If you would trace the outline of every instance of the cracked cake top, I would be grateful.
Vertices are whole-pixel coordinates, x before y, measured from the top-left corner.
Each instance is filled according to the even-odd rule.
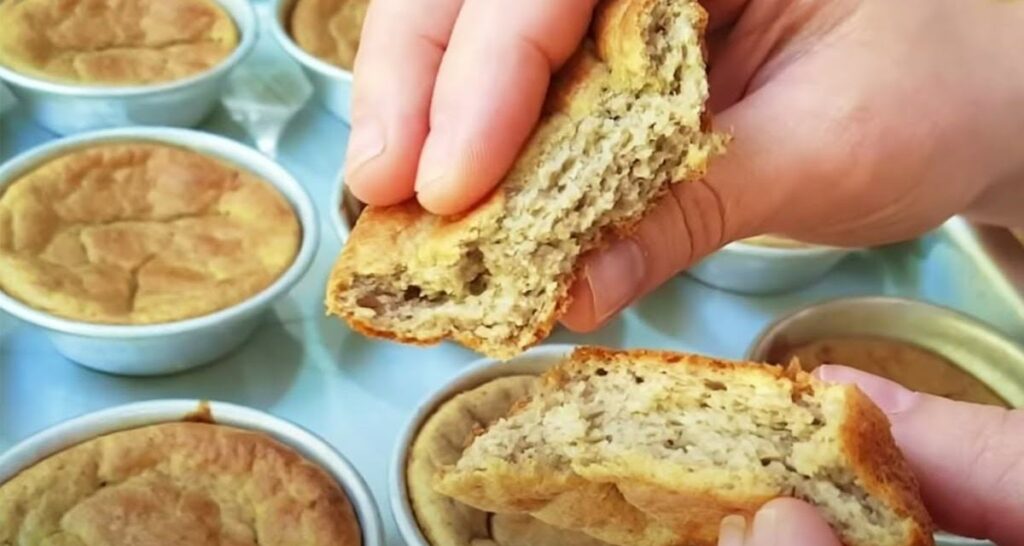
[[[226,545],[241,546],[360,546],[361,531],[354,509],[340,486],[320,467],[302,457],[296,451],[263,434],[214,424],[181,422],[148,426],[101,436],[48,457],[0,486],[0,544],[109,546],[176,545],[201,546]]]
[[[0,0],[0,63],[10,69],[33,77],[64,83],[87,85],[131,85],[161,83],[185,78],[210,69],[228,57],[238,44],[238,31],[230,15],[214,0]]]
[[[28,305],[61,317],[93,323],[116,324],[147,324],[168,322],[206,315],[241,302],[272,284],[293,262],[301,242],[301,227],[294,211],[283,195],[268,183],[236,167],[191,150],[158,143],[122,142],[87,146],[49,160],[14,180],[6,189],[0,189],[0,290]]]

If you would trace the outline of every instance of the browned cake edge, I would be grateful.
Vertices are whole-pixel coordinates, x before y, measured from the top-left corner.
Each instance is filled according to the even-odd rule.
[[[388,207],[367,207],[360,216],[338,261],[332,271],[327,286],[326,302],[327,314],[341,317],[354,331],[370,337],[419,346],[431,346],[451,338],[466,347],[491,357],[504,360],[512,357],[548,337],[559,319],[573,302],[569,290],[583,269],[578,259],[574,271],[559,279],[559,298],[555,308],[528,337],[528,343],[493,348],[469,331],[456,331],[437,336],[408,335],[395,331],[378,328],[356,316],[353,310],[338,304],[337,294],[350,288],[351,272],[346,265],[349,246],[359,241],[374,239],[368,234],[395,216],[409,218],[412,226],[418,217],[429,214],[415,200]],[[630,51],[642,50],[642,39],[634,29],[639,29],[643,12],[660,0],[608,0],[598,8],[591,32],[597,46],[597,53],[603,60],[610,54],[630,55]],[[545,113],[564,109],[576,91],[584,87],[593,68],[594,58],[585,43],[553,79],[545,107]],[[594,241],[580,252],[580,256],[605,247],[614,239],[631,235],[641,220],[670,189],[672,184],[696,181],[705,177],[707,164],[692,172],[689,179],[672,181],[663,185],[656,197],[647,203],[643,210],[630,219],[607,227],[600,231]],[[694,23],[703,46],[709,15],[699,4],[693,2],[700,19]],[[500,187],[477,208],[500,206],[505,197]],[[711,130],[711,113],[705,109],[702,115],[705,131]],[[457,224],[465,215],[440,220]]]
[[[883,412],[854,385],[845,386],[847,406],[841,431],[850,469],[856,475],[867,494],[880,500],[904,520],[905,537],[902,546],[934,546],[934,527],[921,499],[917,480],[892,436],[888,420]],[[682,491],[668,490],[658,484],[627,481],[616,484],[624,497],[612,503],[612,513],[602,510],[603,523],[613,520],[634,530],[643,529],[645,517],[655,512],[678,513],[681,505],[701,513],[700,521],[707,520],[699,529],[692,527],[697,521],[691,518],[684,524],[688,530],[687,545],[714,546],[719,520],[730,513],[741,513],[750,517],[771,498],[725,491]],[[586,372],[596,360],[606,369],[629,369],[633,360],[644,359],[649,364],[669,366],[707,367],[721,372],[755,374],[793,383],[795,393],[815,389],[816,380],[797,366],[784,367],[752,362],[723,360],[696,355],[652,350],[617,350],[598,347],[580,347],[566,360],[541,376],[547,389],[560,389],[577,374]],[[485,505],[491,502],[487,495],[501,491],[530,490],[547,490],[554,494],[553,498],[539,499],[504,497],[497,500],[499,507],[530,513],[544,520],[544,511],[556,509],[561,520],[566,499],[579,499],[578,491],[598,486],[577,475],[553,475],[539,468],[507,475],[496,467],[488,478],[498,484],[486,492],[476,487],[471,477],[463,485]],[[663,537],[650,544],[679,546],[677,539]],[[528,398],[515,405],[509,414],[515,414],[528,405]],[[584,525],[592,520],[575,522]],[[593,497],[594,490],[585,494]]]

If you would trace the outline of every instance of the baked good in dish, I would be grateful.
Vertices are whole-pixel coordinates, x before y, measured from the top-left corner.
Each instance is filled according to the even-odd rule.
[[[597,247],[616,232],[628,230],[674,182],[700,179],[711,156],[722,148],[724,138],[708,131],[705,107],[708,89],[701,41],[707,15],[696,1],[644,0],[610,0],[598,7],[590,38],[561,72],[550,89],[547,111],[514,166],[495,192],[468,215],[444,218],[428,214],[414,202],[364,211],[334,269],[327,290],[327,309],[365,334],[423,345],[451,338],[491,356],[505,359],[546,337],[568,302],[568,291],[582,253]]]
[[[544,523],[527,514],[495,514],[482,511],[461,503],[434,490],[434,478],[439,470],[457,461],[467,441],[475,431],[485,428],[505,415],[516,401],[532,394],[539,385],[538,376],[518,375],[498,378],[455,396],[438,407],[424,423],[410,447],[406,470],[408,497],[422,534],[434,546],[601,546],[606,544],[580,532],[565,530]]]
[[[885,415],[855,387],[823,384],[798,370],[748,363],[727,362],[681,354],[582,348],[547,373],[537,391],[473,440],[457,462],[443,470],[435,485],[439,492],[483,511],[525,513],[556,526],[576,530],[621,546],[714,546],[720,521],[729,514],[751,515],[768,500],[784,496],[799,497],[817,506],[847,546],[904,546],[933,544],[931,523],[920,498],[917,483],[892,438]]]
[[[299,47],[316,57],[340,68],[351,71],[358,48],[363,23],[370,0],[297,0],[291,13],[289,24],[289,32]]]
[[[195,151],[154,142],[125,142],[91,145],[60,155],[24,174],[0,190],[0,291],[46,313],[83,322],[110,324],[149,324],[175,321],[205,315],[239,303],[268,287],[292,265],[302,239],[301,226],[289,202],[272,185],[237,167]]]
[[[65,83],[90,86],[111,86],[157,84],[186,78],[208,70],[226,59],[239,44],[239,32],[231,16],[214,0],[9,0],[0,3],[0,64],[31,77]]]
[[[361,532],[354,510],[342,489],[325,471],[282,444],[263,434],[207,423],[180,422],[148,426],[99,437],[58,453],[28,468],[0,487],[0,543],[22,546],[64,545],[95,546],[185,545],[292,546],[360,546]]]

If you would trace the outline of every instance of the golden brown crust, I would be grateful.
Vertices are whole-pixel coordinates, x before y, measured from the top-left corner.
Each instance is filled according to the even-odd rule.
[[[288,27],[291,35],[300,47],[316,57],[345,70],[351,70],[358,49],[362,27],[370,0],[297,0],[292,11]]]
[[[847,399],[847,418],[842,429],[843,443],[852,468],[860,482],[871,495],[882,499],[901,516],[912,519],[916,524],[911,527],[911,538],[907,546],[931,546],[934,540],[932,522],[920,498],[919,484],[891,434],[889,421],[883,412],[859,389],[851,386]]]
[[[189,77],[212,68],[229,56],[238,44],[238,32],[230,15],[213,0],[13,0],[0,3],[0,63],[15,71],[43,79],[83,85],[131,85],[160,83]]]
[[[363,275],[386,274],[392,264],[381,258],[381,249],[391,249],[388,254],[412,256],[422,248],[437,249],[429,258],[442,260],[458,258],[444,255],[447,248],[457,252],[459,241],[471,236],[475,225],[495,221],[504,203],[504,195],[498,189],[482,204],[467,214],[445,217],[428,214],[415,200],[388,207],[367,207],[362,213],[349,238],[358,244],[346,244],[327,282],[326,308],[328,313],[344,318],[354,330],[367,336],[421,346],[432,345],[444,340],[445,336],[405,335],[400,332],[378,328],[358,314],[355,309],[340,304],[339,294],[350,289],[357,270]],[[470,332],[456,332],[451,336],[461,344],[479,351],[483,350],[483,343]]]
[[[148,324],[174,321],[204,315],[235,305],[268,287],[292,265],[301,243],[301,226],[290,204],[273,186],[241,169],[188,149],[157,143],[123,142],[89,146],[63,154],[24,174],[0,192],[0,289],[31,306],[64,318],[104,324]]]
[[[0,544],[74,544],[84,546],[136,546],[143,544],[270,546],[359,546],[361,532],[353,508],[342,490],[324,470],[310,463],[293,450],[264,435],[223,426],[198,423],[170,423],[113,433],[64,450],[25,470],[0,487]]]
[[[460,470],[452,466],[438,479],[438,489],[464,502],[495,511],[515,510],[529,513],[554,525],[582,530],[613,543],[635,546],[714,546],[720,520],[729,514],[752,516],[765,502],[788,493],[764,479],[760,466],[729,470],[691,468],[685,470],[640,451],[620,454],[616,460],[574,460],[557,466],[532,460],[513,462],[488,458],[475,460],[474,466]],[[847,470],[863,493],[893,513],[890,545],[925,546],[933,544],[931,522],[922,504],[916,481],[893,440],[884,414],[855,387],[821,384],[796,366],[786,368],[755,363],[727,361],[692,355],[647,350],[620,351],[591,347],[578,348],[570,358],[542,376],[545,392],[563,391],[578,378],[624,370],[644,374],[656,374],[659,367],[678,367],[677,373],[695,374],[707,381],[751,385],[766,393],[774,390],[798,406],[805,397],[813,397],[831,419],[820,432],[838,440],[823,445],[833,446],[805,456],[794,452],[791,463],[814,474],[814,468]],[[528,411],[529,401],[517,404],[509,416]],[[833,408],[832,401],[843,402]]]
[[[544,523],[529,515],[517,514],[492,514],[490,521],[491,535],[493,539],[494,546],[610,546],[605,543],[576,531],[564,530]]]

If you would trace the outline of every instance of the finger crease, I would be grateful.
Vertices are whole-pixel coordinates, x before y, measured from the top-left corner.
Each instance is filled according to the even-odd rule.
[[[702,179],[697,182],[708,190],[712,196],[715,202],[717,215],[719,220],[718,232],[714,238],[714,248],[720,247],[726,243],[726,233],[728,233],[726,211],[725,203],[719,191],[705,179]]]
[[[435,50],[440,57],[447,49],[449,43],[447,39],[443,38],[439,38],[423,32],[421,31],[414,35],[415,39],[425,44]]]
[[[686,238],[688,242],[688,248],[680,256],[684,258],[678,263],[679,268],[684,268],[688,266],[694,257],[694,232],[686,213],[686,209],[681,200],[681,192],[674,191],[670,191],[671,200],[677,209],[683,223]]]
[[[536,55],[543,59],[552,73],[559,67],[552,55],[538,42],[533,38],[527,35],[520,34],[516,37],[526,49],[527,51],[531,51]]]

